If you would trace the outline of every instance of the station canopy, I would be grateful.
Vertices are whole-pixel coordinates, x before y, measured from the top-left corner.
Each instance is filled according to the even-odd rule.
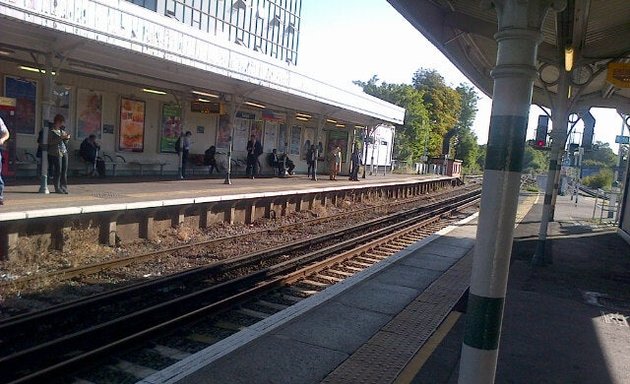
[[[63,74],[76,74],[135,86],[162,90],[182,100],[190,99],[192,90],[206,91],[210,94],[228,95],[225,100],[234,95],[269,108],[320,115],[350,124],[371,125],[383,122],[402,124],[404,117],[404,109],[358,91],[344,89],[327,84],[293,70],[288,64],[253,51],[232,42],[217,39],[167,17],[125,1],[109,2],[83,0],[74,7],[64,2],[12,2],[0,1],[0,61],[43,68],[45,55],[54,52],[53,69],[58,64],[60,75],[58,81],[63,82]]]
[[[630,114],[630,5],[628,0],[567,0],[567,7],[561,12],[548,11],[542,26],[543,40],[539,46],[537,60],[539,75],[534,84],[532,103],[551,108],[550,102],[557,90],[557,82],[560,70],[564,70],[566,57],[572,56],[571,84],[573,97],[571,112],[579,112],[592,107],[616,108],[619,113]],[[496,63],[497,44],[493,36],[499,30],[495,8],[482,6],[483,1],[459,0],[388,0],[392,6],[441,51],[485,94],[492,98],[493,80],[490,73]]]

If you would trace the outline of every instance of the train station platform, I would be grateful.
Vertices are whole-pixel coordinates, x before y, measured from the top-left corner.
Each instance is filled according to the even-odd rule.
[[[468,285],[476,232],[475,217],[471,217],[326,290],[191,356],[168,368],[142,380],[141,384],[174,383],[186,384],[213,383],[456,383],[463,332],[464,306],[456,304]],[[630,383],[630,371],[627,357],[630,353],[630,331],[627,320],[630,310],[630,247],[616,232],[613,224],[592,219],[594,200],[581,196],[578,205],[562,195],[558,199],[555,222],[550,223],[549,248],[553,256],[553,264],[533,269],[529,263],[535,247],[542,206],[542,196],[522,196],[518,217],[522,219],[516,229],[496,380],[501,383]]]
[[[39,193],[39,181],[34,179],[26,180],[17,180],[5,179],[4,206],[0,206],[0,221],[28,217],[27,211],[40,211],[47,208],[51,215],[75,210],[80,207],[100,207],[114,209],[128,204],[141,203],[145,206],[171,204],[183,198],[185,201],[210,197],[235,196],[246,196],[252,194],[316,190],[349,189],[360,186],[396,184],[442,178],[442,175],[384,174],[369,175],[357,182],[349,181],[347,176],[339,176],[336,181],[329,180],[328,175],[322,175],[315,181],[303,174],[284,177],[262,177],[253,179],[242,177],[231,177],[231,184],[225,184],[225,175],[215,175],[211,177],[193,177],[182,180],[170,178],[142,177],[110,177],[106,178],[74,177],[69,180],[69,195],[52,193],[46,194]],[[55,189],[49,185],[50,193]],[[33,212],[31,216],[42,212]]]

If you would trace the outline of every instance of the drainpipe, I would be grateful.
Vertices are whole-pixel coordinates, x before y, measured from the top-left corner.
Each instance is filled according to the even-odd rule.
[[[474,254],[465,330],[459,373],[459,384],[494,383],[501,327],[518,199],[529,110],[531,102],[533,83],[537,75],[536,62],[538,44],[542,41],[541,25],[550,6],[562,7],[566,4],[562,1],[540,0],[495,0],[482,3],[495,6],[500,31],[494,36],[498,44],[496,67],[491,71],[494,81],[493,98],[480,209]]]

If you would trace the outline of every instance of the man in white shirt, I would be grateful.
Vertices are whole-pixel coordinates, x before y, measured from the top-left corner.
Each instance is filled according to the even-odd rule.
[[[5,142],[9,139],[9,131],[4,122],[0,117],[0,205],[3,205],[3,197],[4,183],[1,176],[2,166],[2,147]]]

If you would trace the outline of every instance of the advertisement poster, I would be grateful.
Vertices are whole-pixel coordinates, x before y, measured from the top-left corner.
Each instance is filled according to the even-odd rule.
[[[76,135],[79,140],[87,137],[92,134],[96,135],[97,139],[101,139],[102,127],[102,95],[99,93],[82,89],[77,90],[77,131]]]
[[[120,117],[119,150],[124,151],[143,152],[144,142],[145,108],[145,103],[144,101],[121,98]]]
[[[228,114],[224,114],[219,116],[219,122],[217,130],[216,144],[216,148],[228,150],[232,133],[231,132],[231,128],[230,119]]]
[[[36,81],[12,77],[10,76],[5,76],[5,82],[4,97],[16,98],[16,111],[14,123],[16,133],[35,134],[36,116],[37,85]],[[63,116],[67,119],[69,116]]]
[[[250,136],[253,135],[259,140],[260,140],[262,144],[263,140],[263,121],[261,120],[257,120],[252,122],[250,132]]]
[[[293,126],[291,130],[290,146],[289,146],[291,155],[298,155],[300,154],[301,142],[301,134],[302,128],[298,126]]]
[[[162,107],[162,113],[160,137],[160,152],[165,153],[176,153],[175,144],[182,131],[182,110],[180,106],[172,104],[164,104]]]
[[[241,151],[245,152],[247,147],[247,142],[249,139],[248,135],[250,130],[251,120],[247,119],[237,118],[235,119],[234,136],[234,151]]]
[[[342,154],[342,161],[346,162],[347,155],[348,141],[348,133],[340,130],[332,130],[328,132],[328,138],[326,147],[327,151],[326,153],[330,153],[334,147],[338,146],[341,150]]]
[[[54,104],[51,108],[51,116],[53,117],[58,114],[60,114],[65,117],[65,127],[73,127],[72,120],[70,116],[70,97],[71,92],[70,91],[71,87],[62,85],[57,87],[53,90],[54,100]]]
[[[265,125],[265,132],[263,144],[263,150],[267,153],[271,153],[273,149],[277,149],[278,127],[280,126],[276,123],[267,122]]]
[[[278,141],[278,153],[284,153],[287,151],[289,142],[288,144],[288,135],[287,128],[286,124],[281,124],[279,128]]]
[[[306,160],[307,153],[312,145],[318,145],[315,141],[315,130],[312,128],[304,128],[304,143],[302,149],[301,155],[303,160]]]

